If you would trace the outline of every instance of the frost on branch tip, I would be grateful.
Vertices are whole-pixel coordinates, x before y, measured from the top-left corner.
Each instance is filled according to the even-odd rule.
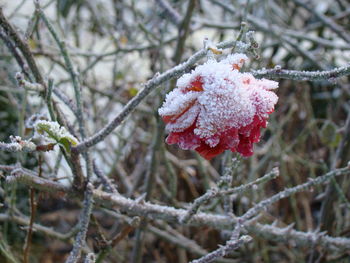
[[[64,147],[67,152],[71,151],[70,150],[70,146],[74,146],[78,144],[78,139],[76,138],[67,131],[65,127],[61,127],[57,122],[53,122],[44,120],[40,120],[35,123],[34,127],[36,132],[40,135],[46,135],[45,138],[52,140],[56,143],[58,143]]]
[[[19,136],[10,136],[11,143],[8,143],[0,142],[0,148],[1,150],[5,150],[11,152],[17,152],[21,151],[28,152],[32,152],[36,150],[36,145],[30,140],[24,140]]]
[[[209,160],[227,149],[245,156],[251,156],[253,152],[253,143],[260,142],[260,128],[266,128],[268,115],[273,112],[278,99],[277,95],[270,90],[278,88],[278,82],[265,79],[255,79],[251,73],[243,73],[239,71],[248,57],[244,54],[233,54],[218,62],[213,59],[197,67],[190,73],[184,75],[178,79],[176,88],[166,96],[166,100],[158,111],[166,125],[166,130],[170,133],[165,141],[169,144],[177,144],[181,148],[187,150],[195,150],[205,158]]]

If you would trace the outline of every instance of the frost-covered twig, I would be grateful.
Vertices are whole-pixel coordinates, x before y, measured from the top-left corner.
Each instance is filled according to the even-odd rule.
[[[114,204],[122,210],[132,215],[145,216],[152,219],[162,219],[171,222],[179,222],[184,217],[187,212],[185,209],[179,209],[148,203],[149,202],[140,203],[136,200],[129,199],[122,196],[108,193],[98,190],[94,190],[93,193],[95,199],[99,201]],[[310,187],[321,184],[327,181],[332,177],[347,174],[349,173],[349,167],[338,169],[324,175],[311,180],[308,182],[285,190],[259,203],[248,211],[243,218],[248,219],[255,215],[269,205],[283,198],[285,198],[295,193],[306,190]],[[217,215],[213,215],[205,213],[198,213],[192,217],[190,224],[193,225],[202,225],[204,224],[219,229],[223,229],[230,228],[237,220],[228,216]],[[35,183],[38,178],[45,182],[50,181],[33,175],[29,175],[26,172],[26,180],[23,180],[23,183],[31,185],[36,188],[41,187],[41,183]],[[69,188],[64,187],[60,184],[51,182],[49,186],[52,190],[68,191]],[[34,179],[34,183],[30,182]]]
[[[243,42],[242,39],[245,35],[246,31],[247,33],[248,27],[246,21],[242,21],[241,24],[240,29],[238,35],[236,39],[236,42],[234,46],[232,47],[231,52],[232,53],[234,53],[236,49],[236,47],[238,43],[242,46],[242,45],[245,46],[243,45],[249,46]]]
[[[72,82],[76,99],[77,109],[77,117],[79,124],[79,129],[83,140],[85,136],[85,132],[83,122],[82,103],[80,85],[76,71],[74,69],[73,64],[72,62],[64,41],[60,39],[58,35],[46,16],[40,6],[38,1],[34,1],[36,6],[36,11],[38,12],[39,16],[43,21],[47,27],[49,31],[53,37],[59,48],[64,59],[64,61],[67,67],[68,72],[70,75]]]
[[[222,247],[199,259],[191,262],[196,263],[212,262],[215,258],[224,256],[231,250],[234,248],[231,248],[231,244],[234,244],[244,237],[244,236],[238,239],[241,226],[248,224],[248,220],[264,209],[280,199],[285,198],[297,192],[299,192],[312,186],[320,184],[332,178],[335,174],[331,172],[320,177],[313,179],[306,183],[299,185],[295,187],[289,188],[267,199],[262,201],[250,209],[242,216],[237,218],[236,226],[233,232],[230,240]],[[314,243],[318,240],[320,235],[318,235],[315,233],[310,233],[311,235],[307,238]],[[339,171],[339,173],[344,172],[349,172],[349,167],[345,167],[343,171]],[[251,241],[251,237],[247,236],[247,241]],[[254,223],[249,225],[254,226]],[[288,231],[292,229],[289,227]]]
[[[177,209],[165,206],[157,205],[146,202],[140,203],[136,200],[129,199],[122,196],[108,193],[98,190],[93,190],[94,199],[100,202],[105,202],[116,205],[121,211],[125,211],[131,215],[146,216],[151,219],[162,219],[169,222],[179,222],[184,217],[187,212],[185,209]],[[322,176],[312,179],[308,182],[285,190],[259,203],[248,211],[245,215],[246,220],[250,218],[267,206],[283,198],[285,198],[295,193],[306,190],[310,187],[324,183],[334,176],[344,175],[349,173],[349,167],[342,168],[332,171]],[[231,228],[237,220],[229,216],[208,214],[206,213],[196,213],[193,217],[189,225],[207,225],[219,229],[224,229]],[[41,189],[42,183],[36,183],[39,178],[44,182],[51,182],[46,189],[47,190],[65,191],[66,193],[71,188],[62,186],[61,184],[52,182],[46,179],[40,178],[25,171],[28,169],[23,169],[25,175],[27,180],[20,181],[23,183]],[[12,169],[16,169],[12,166],[4,166],[3,170],[9,171]]]
[[[317,71],[299,71],[295,70],[271,69],[264,69],[252,71],[252,73],[255,77],[262,78],[278,78],[298,80],[307,80],[311,81],[320,80],[332,80],[339,77],[350,75],[350,65],[346,65],[346,66],[335,68],[331,70]],[[270,25],[266,24],[266,22],[259,20],[257,22],[256,18],[249,14],[247,17],[248,22],[252,24],[259,29],[270,33],[276,35],[276,28],[275,26],[272,31]],[[236,10],[229,5],[223,2],[224,1],[210,0],[215,4],[223,8],[232,14],[237,14]],[[305,56],[306,56],[313,61],[318,65],[317,61],[312,57],[311,53],[305,51],[300,49],[300,46],[293,42],[288,43],[292,45],[297,49]],[[284,42],[289,40],[284,35],[283,37]],[[337,34],[341,31],[339,25],[338,27]],[[330,28],[334,30],[334,26]],[[302,2],[298,0],[299,3],[303,3]],[[279,38],[281,36],[277,34]]]
[[[318,225],[321,230],[325,230],[330,231],[332,227],[335,214],[329,212],[334,210],[332,210],[332,204],[338,195],[342,200],[349,208],[349,203],[340,187],[336,180],[333,177],[331,181],[328,185],[325,192],[325,196],[322,202],[321,209],[320,219]],[[338,145],[335,156],[331,164],[331,169],[335,169],[338,165],[342,165],[347,160],[347,156],[349,156],[350,132],[350,112],[349,112],[344,126],[344,130],[342,139]]]
[[[258,232],[267,236],[274,240],[277,239],[287,242],[294,240],[297,244],[302,243],[305,247],[307,235],[304,232],[294,231],[288,236],[279,228],[270,235],[267,233],[261,233],[260,228],[265,227],[265,225],[259,225],[246,221],[268,206],[277,201],[298,192],[306,190],[310,187],[324,183],[334,176],[344,175],[349,173],[349,167],[342,168],[332,171],[324,175],[311,180],[304,184],[295,187],[289,188],[261,202],[252,208],[243,216],[239,218],[244,226],[248,231],[253,233]],[[152,219],[161,219],[170,222],[179,222],[187,212],[186,210],[151,204],[147,202],[140,204],[130,199],[105,193],[95,190],[96,199],[104,200],[120,208],[121,211],[124,211],[132,215],[146,216]],[[204,224],[219,229],[232,228],[237,219],[227,216],[214,215],[203,213],[196,213],[190,222],[190,225],[202,225]],[[325,248],[337,246],[338,249],[342,250],[350,248],[350,240],[346,238],[335,238],[327,236],[321,236],[319,243]],[[284,234],[279,234],[278,230]]]
[[[240,237],[241,227],[241,222],[237,221],[236,225],[233,231],[232,232],[230,239],[228,240],[224,246],[221,246],[217,249],[198,259],[191,261],[191,263],[207,263],[212,262],[217,259],[225,256],[232,251],[237,249],[245,243],[249,243],[252,239],[249,235],[244,235]]]
[[[159,237],[165,241],[169,242],[186,250],[194,254],[201,256],[208,254],[208,252],[199,245],[193,240],[185,236],[178,231],[171,227],[170,224],[165,223],[161,224],[159,220],[158,222],[154,222],[157,226],[153,226],[153,224],[148,224],[148,226],[145,230]],[[134,219],[127,216],[108,209],[103,209],[104,212],[113,217],[119,220],[122,220],[130,225]],[[222,259],[218,259],[217,262],[220,263],[232,263],[232,260]]]
[[[188,210],[153,204],[148,202],[140,202],[122,196],[104,192],[99,190],[93,190],[94,199],[99,203],[104,203],[112,205],[118,208],[119,210],[131,215],[146,217],[150,219],[160,219],[168,222],[179,223],[181,219],[185,216]],[[267,225],[260,224],[250,220],[244,226],[248,233],[258,234],[269,240],[282,241],[287,243],[292,241],[301,246],[309,246],[312,244],[309,242],[310,234],[288,228],[288,236],[285,229]],[[299,186],[289,188],[282,192],[283,196],[279,194],[261,202],[246,213],[243,219],[249,219],[267,206],[281,199],[297,192],[303,191],[310,187],[324,183],[334,176],[344,175],[349,173],[349,167],[344,167],[330,172],[322,176],[312,179],[308,182]],[[201,212],[194,215],[188,225],[199,226],[209,226],[216,229],[232,229],[238,220],[228,215],[220,215],[204,213]],[[330,249],[337,248],[337,250],[345,250],[350,249],[350,239],[346,238],[332,237],[325,235],[319,238],[318,243],[325,249]],[[40,189],[40,184],[34,184],[29,181],[35,179],[29,175],[22,183],[33,186]],[[52,184],[49,186],[53,189],[64,191],[61,185]],[[8,171],[10,168],[6,166],[3,168]]]
[[[113,204],[120,208],[121,211],[124,211],[133,215],[146,216],[152,219],[162,219],[171,222],[179,222],[183,216],[188,212],[184,209],[177,209],[165,206],[157,205],[146,202],[141,204],[134,200],[130,199],[124,197],[106,193],[95,189],[94,194],[96,200],[105,201],[108,203]],[[229,216],[213,215],[205,213],[196,213],[190,222],[190,225],[200,225],[204,224],[219,229],[230,228],[236,221],[235,219]],[[331,172],[311,180],[308,182],[299,186],[289,188],[282,192],[283,196],[287,197],[294,193],[296,193],[305,190],[309,187],[319,184],[321,184],[330,179],[329,177],[343,175],[349,173],[349,167],[345,167]],[[252,208],[254,212],[249,212],[245,218],[250,218],[266,206],[283,198],[279,193],[258,204],[257,208]]]
[[[75,103],[62,91],[54,87],[53,92],[63,103],[67,105],[70,110],[77,116],[77,108]]]
[[[8,37],[12,39],[15,44],[19,49],[25,58],[27,62],[29,67],[33,74],[36,82],[44,86],[44,89],[46,86],[42,76],[37,66],[32,54],[28,45],[29,44],[22,40],[18,33],[9,22],[3,13],[2,7],[0,7],[0,25],[8,36]]]
[[[196,4],[196,0],[189,0],[187,4],[186,13],[185,13],[181,22],[178,26],[178,39],[173,59],[175,62],[177,64],[181,62],[182,57],[184,50],[185,41],[187,37],[190,30],[190,24],[194,9]]]
[[[11,170],[11,175],[6,177],[6,182],[9,183],[20,182],[37,189],[45,191],[54,192],[60,191],[66,193],[70,192],[70,187],[64,185],[53,181],[48,179],[43,178],[36,175],[36,173],[32,172],[29,170],[19,167],[13,167],[12,172]],[[1,171],[1,167],[0,165],[0,169]]]
[[[251,241],[252,239],[250,236],[244,235],[237,240],[229,240],[225,245],[201,258],[196,260],[191,261],[191,263],[206,263],[211,262],[217,259],[218,258],[222,257],[235,250],[242,246],[242,245]]]
[[[93,203],[93,187],[89,182],[87,186],[88,187],[86,187],[82,213],[81,213],[79,222],[80,230],[77,235],[74,243],[73,248],[67,260],[66,259],[66,263],[74,263],[78,262],[81,254],[82,246],[84,246],[87,232],[90,220],[90,216],[92,211]]]
[[[118,193],[118,191],[114,185],[113,185],[111,181],[101,170],[98,166],[95,160],[93,160],[93,168],[94,172],[96,175],[101,181],[103,185],[106,189],[108,192],[117,193]]]
[[[24,247],[23,259],[24,263],[28,263],[29,261],[29,254],[31,246],[32,241],[33,227],[36,211],[37,203],[35,200],[35,191],[32,187],[30,190],[30,215],[29,226],[28,230]]]
[[[157,119],[157,123],[155,127],[155,132],[154,132],[152,145],[150,149],[150,153],[149,154],[150,158],[148,162],[147,169],[145,177],[146,178],[145,183],[145,195],[144,200],[149,201],[152,195],[154,188],[156,180],[156,176],[159,162],[158,160],[159,158],[157,154],[159,150],[162,140],[162,135],[163,127],[161,123],[160,119]],[[143,235],[144,231],[147,227],[148,223],[146,219],[142,219],[140,223],[140,227],[136,230],[135,237],[134,246],[132,254],[132,262],[135,263],[141,262],[143,247]]]
[[[315,44],[329,48],[344,50],[348,50],[350,49],[350,45],[347,43],[343,43],[336,41],[332,41],[327,39],[312,35],[307,32],[298,31],[290,29],[286,29],[278,26],[274,24],[275,25],[268,24],[264,21],[255,19],[254,17],[254,21],[259,22],[254,25],[259,26],[259,30],[265,28],[264,32],[269,30],[269,31],[280,36],[282,35],[301,40],[306,40],[315,43]],[[252,19],[251,17],[251,21],[253,21]]]
[[[152,219],[160,219],[165,221],[170,222],[178,223],[180,219],[184,216],[187,210],[183,209],[178,209],[171,207],[153,204],[149,202],[139,202],[135,200],[116,195],[111,194],[98,190],[94,190],[94,196],[96,201],[102,203],[113,205],[132,216],[135,215]],[[216,229],[223,229],[232,228],[236,221],[235,219],[225,215],[216,215],[204,213],[200,212],[193,216],[193,217],[189,224],[195,226],[206,225],[212,227]]]
[[[341,237],[333,237],[323,234],[319,235],[318,233],[312,232],[304,232],[295,230],[290,227],[281,228],[267,224],[254,223],[245,227],[248,232],[258,236],[262,238],[276,242],[281,242],[288,243],[294,246],[311,248],[316,245],[327,251],[350,251],[350,239]]]
[[[67,70],[70,75],[74,90],[75,97],[77,109],[76,115],[78,123],[80,135],[83,141],[86,137],[86,133],[85,122],[83,112],[83,104],[81,92],[81,85],[78,77],[78,73],[75,70],[69,53],[67,49],[65,41],[61,40],[58,35],[54,28],[48,19],[43,11],[40,6],[39,1],[34,1],[35,6],[38,14],[45,24],[54,39],[60,50],[67,68]],[[89,151],[85,151],[84,156],[86,163],[86,178],[88,182],[92,175],[92,160]]]
[[[201,256],[206,256],[209,252],[204,249],[200,246],[193,240],[190,239],[178,232],[173,229],[172,228],[169,232],[168,229],[171,226],[167,226],[167,231],[161,229],[153,226],[149,225],[146,230],[151,233],[152,233],[166,241],[171,243],[184,249],[185,249],[191,253]],[[231,262],[233,261],[224,259],[220,260],[219,259],[215,262],[222,263],[233,263]]]
[[[10,51],[20,67],[22,71],[28,79],[29,77],[30,79],[30,75],[28,72],[28,68],[24,61],[23,60],[15,46],[12,42],[7,36],[1,27],[0,28],[0,38],[7,47],[9,51]]]
[[[22,138],[18,136],[10,136],[11,143],[8,143],[0,142],[0,150],[4,151],[13,152],[21,152],[19,151],[28,152],[32,152],[37,150],[37,146],[32,142],[29,140],[22,140]]]
[[[298,185],[294,187],[288,188],[276,194],[271,197],[260,202],[250,209],[240,218],[245,221],[251,218],[261,211],[267,207],[280,200],[288,197],[298,192],[304,191],[315,185],[319,185],[330,180],[336,176],[342,175],[349,174],[350,162],[347,167],[335,170],[329,172],[324,175],[317,177],[313,179],[310,178],[308,182]]]
[[[46,97],[46,102],[48,109],[50,117],[52,121],[56,121],[56,118],[52,103],[52,94],[54,87],[53,79],[51,78],[49,78],[48,83],[48,87]]]
[[[24,79],[23,73],[17,72],[15,76],[16,79],[20,87],[24,87],[22,88],[33,91],[39,92],[39,93],[44,91],[44,86],[38,83],[32,83]]]
[[[278,68],[272,69],[264,69],[252,71],[252,73],[255,77],[262,78],[271,78],[275,79],[279,78],[284,79],[301,80],[306,81],[329,80],[333,80],[340,77],[350,75],[350,65],[336,68],[326,71],[307,71],[287,70]]]
[[[255,187],[259,184],[261,184],[269,181],[275,178],[279,175],[278,169],[274,168],[273,170],[262,177],[252,182],[234,188],[222,190],[217,189],[213,188],[208,191],[203,195],[196,199],[188,210],[186,214],[182,219],[182,223],[187,223],[191,218],[198,210],[201,205],[206,202],[216,197],[219,197],[227,195],[231,195],[235,193],[241,193],[247,190]]]

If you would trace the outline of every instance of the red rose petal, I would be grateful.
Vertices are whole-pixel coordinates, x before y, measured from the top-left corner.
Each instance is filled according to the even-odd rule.
[[[163,121],[167,124],[168,123],[175,123],[178,118],[179,118],[189,110],[195,103],[195,101],[194,101],[180,113],[176,115],[166,115],[162,117]]]
[[[271,90],[277,87],[279,83],[263,79],[255,79],[252,74],[238,72],[247,58],[244,54],[235,54],[219,62],[211,61],[199,66],[190,73],[185,75],[178,80],[177,87],[167,98],[159,112],[166,124],[167,129],[170,133],[166,140],[167,144],[176,144],[182,149],[190,149],[195,150],[208,161],[228,149],[247,157],[253,155],[253,144],[259,142],[261,135],[261,128],[266,128],[268,115],[273,112],[278,98]],[[165,115],[175,113],[174,115]]]
[[[253,153],[253,145],[249,138],[249,137],[240,136],[240,141],[237,147],[237,152],[241,153],[243,156],[248,157],[252,155]]]
[[[208,160],[212,160],[211,159],[225,151],[227,149],[221,144],[216,145],[218,146],[212,147],[211,147],[203,142],[202,143],[199,147],[198,146],[195,150],[203,157]]]
[[[195,78],[195,80],[190,83],[189,88],[187,88],[184,90],[185,92],[194,91],[198,92],[203,91],[203,82],[201,76],[199,76]]]
[[[171,144],[178,144],[178,146],[182,149],[186,150],[195,149],[201,144],[201,142],[200,138],[196,135],[195,135],[193,131],[195,127],[194,123],[192,126],[181,132],[174,132],[170,133],[166,139],[166,143]]]

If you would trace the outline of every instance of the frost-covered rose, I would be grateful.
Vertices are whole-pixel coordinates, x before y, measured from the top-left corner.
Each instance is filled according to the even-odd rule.
[[[260,140],[260,128],[266,128],[268,114],[272,113],[278,98],[275,93],[269,90],[279,87],[277,82],[265,79],[255,79],[252,74],[238,72],[247,58],[244,54],[234,54],[219,62],[211,60],[197,67],[191,73],[183,75],[177,82],[177,88],[168,94],[164,103],[158,112],[166,124],[166,130],[170,133],[165,141],[169,144],[177,144],[181,148],[186,150],[190,149],[195,150],[205,158],[209,160],[226,150],[238,152],[244,156],[251,156],[253,152],[253,144]]]

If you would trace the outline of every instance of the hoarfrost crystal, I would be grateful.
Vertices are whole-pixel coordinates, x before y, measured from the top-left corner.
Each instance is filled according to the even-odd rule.
[[[253,152],[253,143],[260,141],[260,128],[266,128],[268,115],[273,112],[278,99],[277,95],[271,91],[279,86],[277,82],[265,79],[255,79],[252,74],[238,72],[248,58],[243,54],[234,54],[221,61],[210,60],[204,64],[197,67],[190,73],[184,75],[178,79],[176,88],[166,96],[166,100],[158,111],[166,125],[166,130],[170,133],[165,141],[169,144],[177,144],[181,148],[187,150],[195,150],[205,158],[209,160],[226,150],[238,152],[244,156],[251,156]]]
[[[78,140],[66,130],[66,128],[62,126],[62,127],[56,122],[43,120],[39,120],[35,122],[34,127],[36,131],[39,135],[41,135],[45,134],[49,135],[44,137],[50,139],[55,142],[60,143],[64,140],[65,140],[74,146],[78,144]]]

